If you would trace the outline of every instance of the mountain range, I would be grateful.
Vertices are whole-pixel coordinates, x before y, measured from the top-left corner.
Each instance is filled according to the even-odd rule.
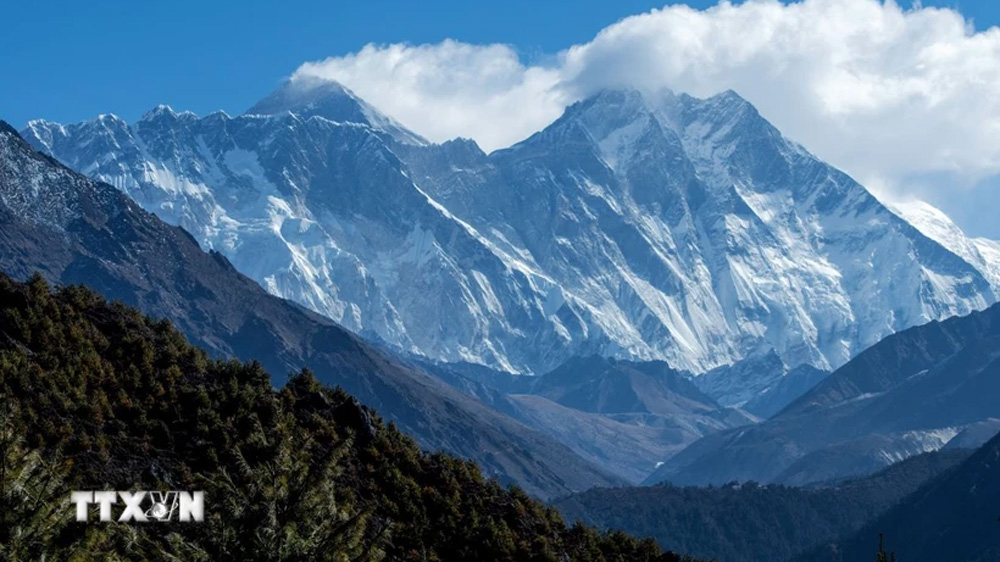
[[[592,356],[571,359],[551,372],[536,376],[511,375],[478,368],[469,372],[451,365],[424,365],[427,370],[453,386],[567,445],[581,457],[632,484],[640,483],[665,459],[702,437],[722,430],[754,423],[760,420],[740,409],[723,407],[697,388],[686,373],[675,371],[662,361],[636,362]]]
[[[804,484],[871,472],[915,454],[938,449],[956,439],[966,447],[977,447],[995,434],[1000,412],[1000,332],[1000,303],[983,311],[911,328],[890,336],[855,357],[774,416],[757,425],[722,431],[702,438],[661,465],[646,482],[668,481],[681,484],[721,484],[735,480],[767,483]]]
[[[543,499],[632,483],[661,484],[651,490],[600,491],[559,501],[579,508],[584,499],[688,497],[678,485],[724,485],[692,497],[751,500],[751,511],[775,498],[816,523],[798,541],[773,545],[783,558],[821,540],[837,540],[807,555],[824,560],[866,552],[859,524],[918,486],[916,476],[875,503],[864,503],[851,483],[850,508],[827,519],[813,517],[829,498],[780,486],[831,485],[940,448],[945,460],[987,442],[1000,428],[1000,303],[1000,242],[968,237],[944,214],[923,202],[884,204],[859,184],[785,137],[734,91],[703,99],[666,91],[605,90],[572,105],[552,125],[511,147],[487,154],[467,138],[432,144],[333,81],[290,80],[238,117],[219,112],[204,117],[159,106],[131,125],[111,114],[71,126],[34,120],[20,133],[0,121],[0,272],[22,281],[37,271],[57,285],[81,284],[176,325],[189,339],[217,357],[259,361],[277,387],[305,367],[380,412],[427,450],[443,449],[477,462],[481,471]],[[939,552],[958,539],[975,544],[968,557],[991,551],[960,528],[947,527],[936,543],[929,530],[940,518],[909,515],[946,510],[946,492],[964,497],[980,516],[995,492],[987,482],[997,454],[994,440],[963,464],[932,480],[874,523],[901,533],[915,525],[927,530],[927,552]],[[985,530],[979,518],[968,529]]]
[[[33,120],[22,133],[29,143],[72,168],[114,186],[169,223],[185,228],[203,248],[217,252],[272,294],[293,300],[396,352],[438,361],[478,364],[513,373],[546,374],[574,357],[601,356],[643,361],[660,360],[695,374],[774,353],[787,368],[751,385],[763,392],[800,364],[831,371],[891,333],[926,322],[980,310],[997,300],[997,262],[985,257],[998,246],[964,237],[960,230],[933,229],[881,203],[861,185],[781,135],[752,105],[731,91],[704,100],[670,92],[604,91],[573,105],[551,125],[517,145],[487,155],[468,139],[433,145],[381,113],[339,84],[312,79],[288,81],[244,114],[199,116],[159,106],[131,125],[110,114],[72,126]],[[720,381],[711,396],[727,407],[746,403],[746,383]]]
[[[167,225],[112,186],[86,178],[33,149],[12,127],[0,122],[0,272],[22,280],[37,272],[59,285],[85,284],[106,297],[140,308],[145,314],[172,321],[188,338],[216,356],[256,360],[273,375],[275,387],[283,384],[287,375],[308,366],[323,383],[343,387],[368,406],[376,407],[428,450],[443,449],[477,461],[485,474],[518,484],[534,495],[545,497],[624,481],[578,457],[566,446],[518,422],[358,338],[330,320],[270,294],[239,272],[218,251],[205,252],[185,230]]]

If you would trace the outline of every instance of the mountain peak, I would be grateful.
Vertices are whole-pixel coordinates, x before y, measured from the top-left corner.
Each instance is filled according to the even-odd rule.
[[[619,106],[623,105],[636,107],[639,104],[644,104],[644,97],[639,91],[631,88],[609,88],[600,91],[581,102],[582,106],[607,105]]]
[[[151,121],[163,119],[167,119],[174,120],[180,118],[197,118],[196,114],[190,111],[185,111],[177,112],[170,106],[166,104],[158,104],[157,106],[143,114],[139,121]],[[108,117],[105,113],[97,117],[100,122]],[[119,120],[117,116],[111,115],[114,120]]]
[[[123,119],[117,115],[113,113],[103,113],[98,115],[99,116],[95,119],[99,122],[105,122],[126,123]]]
[[[19,136],[18,132],[8,123],[0,118],[0,133],[4,133],[6,137],[6,135],[11,135],[11,134]]]
[[[735,105],[742,106],[752,106],[752,104],[733,89],[728,89],[705,99],[708,101],[713,101]]]
[[[634,89],[606,89],[576,104],[566,110],[561,122],[583,130],[595,144],[596,151],[610,169],[617,170],[637,158],[655,154],[657,159],[676,164],[685,158],[682,153],[680,141],[672,130],[665,130],[655,111],[659,96],[669,100],[674,94],[665,89],[657,93],[642,92]]]
[[[321,117],[332,121],[363,124],[388,134],[397,141],[405,144],[420,145],[429,144],[426,140],[407,129],[391,118],[383,114],[338,82],[317,77],[307,76],[297,76],[285,81],[274,91],[246,111],[245,115],[275,115],[289,112],[305,119],[315,116]]]
[[[317,115],[336,121],[364,121],[363,111],[365,103],[339,82],[311,77],[287,79],[276,89],[249,109],[245,114],[256,115],[271,115],[287,112],[295,113],[305,117]]]
[[[172,108],[168,105],[164,104],[158,104],[157,106],[150,110],[145,113],[142,117],[143,120],[155,118],[164,115],[172,116],[176,116],[176,114]]]
[[[625,89],[605,89],[566,108],[561,117],[553,123],[517,146],[541,141],[550,143],[554,138],[561,142],[600,142],[617,130],[647,115],[645,100],[638,91]]]

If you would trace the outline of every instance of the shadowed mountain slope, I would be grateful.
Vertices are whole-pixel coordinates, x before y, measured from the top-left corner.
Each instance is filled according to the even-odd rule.
[[[280,386],[286,374],[309,365],[323,382],[341,386],[379,411],[429,449],[443,449],[477,460],[488,474],[521,484],[527,490],[542,497],[620,481],[577,457],[568,448],[487,407],[418,370],[406,367],[331,321],[290,302],[274,297],[237,271],[219,252],[204,252],[186,231],[167,225],[109,185],[91,180],[34,151],[10,126],[0,122],[0,270],[20,280],[37,271],[56,284],[84,283],[111,299],[118,299],[153,316],[170,319],[195,343],[217,355],[259,360]]]

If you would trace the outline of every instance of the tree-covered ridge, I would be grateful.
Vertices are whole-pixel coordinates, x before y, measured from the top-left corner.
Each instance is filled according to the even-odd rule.
[[[582,525],[567,526],[556,511],[520,492],[484,478],[475,464],[446,454],[424,454],[413,441],[341,390],[322,387],[307,370],[292,376],[280,391],[272,388],[269,375],[256,363],[214,360],[189,344],[168,322],[152,320],[119,303],[111,303],[80,285],[53,290],[39,276],[22,285],[0,274],[0,503],[8,507],[0,516],[0,559],[241,560],[566,560],[674,561],[680,557],[660,550],[652,540],[638,540],[621,533],[601,533]],[[72,489],[200,489],[206,492],[206,522],[146,525],[75,523],[68,498]]]
[[[664,484],[650,487],[594,489],[555,500],[553,504],[568,518],[578,519],[601,528],[621,529],[638,535],[655,537],[662,547],[729,562],[785,561],[815,545],[827,543],[856,532],[868,521],[880,515],[928,482],[955,469],[972,454],[970,450],[954,449],[921,454],[904,460],[873,475],[811,488],[799,488],[780,485],[760,485],[752,482],[715,487],[683,487]],[[858,560],[867,560],[878,537],[877,529],[868,532],[856,554]],[[904,529],[888,535],[889,540],[898,540],[906,534]]]

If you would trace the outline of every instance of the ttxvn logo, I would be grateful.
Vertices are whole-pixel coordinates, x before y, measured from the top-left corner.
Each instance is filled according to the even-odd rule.
[[[175,521],[186,522],[195,521],[199,522],[204,520],[204,491],[166,491],[161,492],[141,491],[131,492],[121,491],[73,491],[70,500],[76,507],[76,521],[81,522],[88,522],[92,504],[99,507],[99,521],[108,522],[115,520],[119,522],[160,522]],[[122,503],[119,515],[113,519],[112,507]]]

